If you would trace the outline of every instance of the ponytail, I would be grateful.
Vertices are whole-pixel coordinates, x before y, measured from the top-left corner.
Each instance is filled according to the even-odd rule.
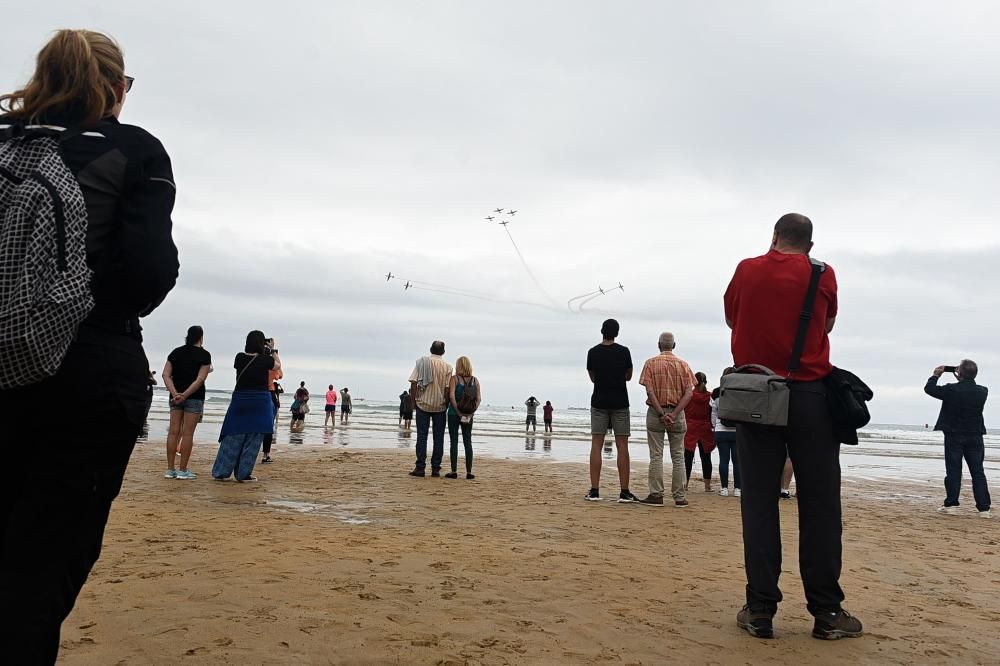
[[[85,126],[91,126],[110,114],[119,101],[115,87],[124,82],[125,75],[123,54],[117,43],[107,35],[89,30],[63,30],[57,32],[37,55],[35,71],[28,83],[21,89],[9,94],[0,95],[0,111],[6,112],[14,119],[29,122],[40,122],[50,115],[58,115]]]

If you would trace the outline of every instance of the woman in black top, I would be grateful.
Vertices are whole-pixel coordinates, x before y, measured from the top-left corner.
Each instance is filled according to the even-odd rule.
[[[265,435],[273,432],[275,415],[273,402],[268,389],[269,372],[273,369],[280,370],[281,366],[277,352],[273,352],[266,346],[264,334],[260,331],[251,331],[246,338],[245,352],[237,354],[233,364],[237,374],[236,383],[220,434],[220,446],[212,471],[213,477],[218,480],[226,480],[234,474],[237,481],[253,481],[252,472]]]
[[[163,372],[164,381],[170,395],[170,422],[166,446],[168,467],[163,478],[188,480],[198,477],[188,470],[188,463],[192,452],[194,432],[203,415],[205,396],[205,381],[212,370],[211,354],[203,348],[203,329],[199,326],[191,326],[188,330],[184,346],[174,349],[168,357]],[[174,464],[179,449],[180,455],[179,469],[175,471]]]
[[[119,493],[128,461],[143,423],[149,365],[142,347],[139,318],[152,312],[174,286],[178,271],[177,251],[171,237],[171,213],[176,193],[169,158],[160,142],[145,130],[117,122],[133,80],[126,72],[121,48],[108,36],[87,30],[59,30],[37,56],[35,72],[23,88],[0,98],[0,149],[11,134],[39,125],[87,130],[61,142],[61,156],[78,182],[87,208],[86,249],[94,307],[78,331],[55,376],[34,385],[0,392],[0,417],[10,430],[8,441],[19,442],[19,468],[44,471],[44,484],[35,473],[9,475],[0,491],[0,613],[11,636],[3,657],[11,663],[53,663],[57,657],[61,622],[68,615],[99,554],[111,503]],[[74,396],[62,404],[60,418],[48,420],[43,428],[22,418],[25,413],[34,413],[54,395]]]

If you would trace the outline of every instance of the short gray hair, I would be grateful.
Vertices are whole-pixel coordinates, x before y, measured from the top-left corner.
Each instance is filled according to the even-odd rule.
[[[658,341],[658,346],[662,351],[667,349],[671,350],[676,347],[676,342],[674,334],[670,332],[664,332],[660,334]]]
[[[961,361],[958,367],[959,375],[962,379],[975,379],[978,374],[978,366],[973,360],[965,359]]]

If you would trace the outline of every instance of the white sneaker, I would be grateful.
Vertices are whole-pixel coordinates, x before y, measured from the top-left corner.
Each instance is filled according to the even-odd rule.
[[[729,491],[727,487],[723,487],[725,488],[720,489],[719,493],[718,493],[720,496],[727,497],[729,496]]]
[[[959,515],[961,509],[957,506],[940,506],[937,510],[938,512],[950,515]]]
[[[741,497],[741,490],[740,488],[736,488],[733,493],[734,496],[737,497]]]
[[[978,517],[988,519],[992,518],[992,515],[990,510],[987,510],[983,511],[979,511],[978,513]]]

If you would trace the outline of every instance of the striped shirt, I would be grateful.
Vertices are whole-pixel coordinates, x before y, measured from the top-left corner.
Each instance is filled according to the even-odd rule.
[[[668,350],[661,353],[645,362],[639,381],[640,385],[652,390],[661,407],[669,406],[676,406],[681,400],[685,392],[697,385],[693,372],[688,364]],[[646,405],[654,406],[652,402],[647,398]]]
[[[450,380],[453,373],[452,367],[440,356],[431,354],[430,359],[433,372],[433,383],[423,388],[417,385],[416,394],[416,405],[421,411],[434,413],[445,411],[450,398],[449,393]],[[409,382],[417,382],[420,378],[416,365],[409,378]]]

